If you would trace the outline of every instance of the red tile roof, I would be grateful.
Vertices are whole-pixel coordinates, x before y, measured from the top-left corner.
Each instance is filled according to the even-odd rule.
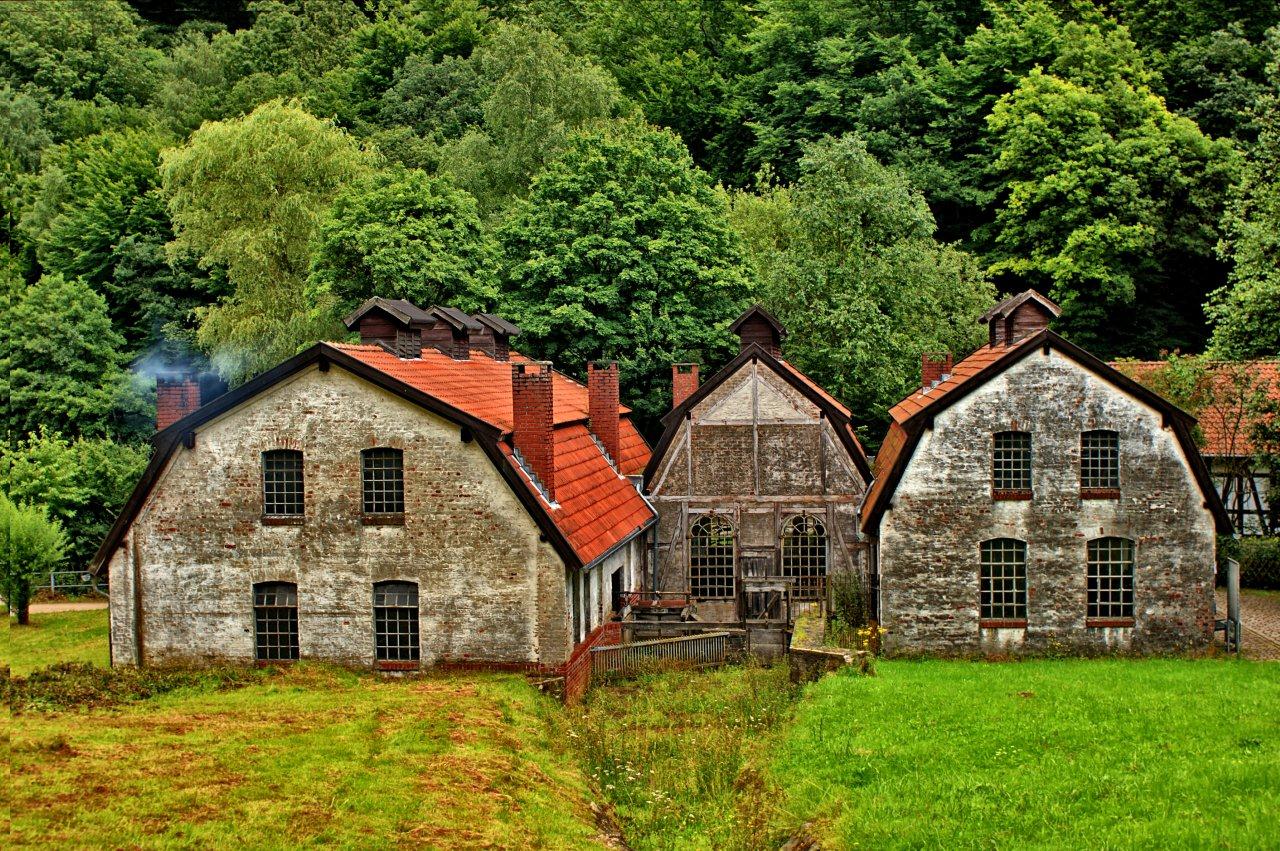
[[[987,367],[1016,351],[1035,336],[1017,342],[1009,346],[983,346],[953,366],[950,377],[928,391],[917,390],[893,407],[889,413],[895,423],[904,423],[962,386]]]
[[[1195,412],[1204,438],[1202,454],[1223,457],[1243,457],[1251,455],[1255,449],[1251,434],[1253,422],[1248,409],[1253,392],[1263,392],[1272,400],[1280,402],[1280,361],[1259,360],[1245,363],[1247,383],[1235,384],[1232,364],[1209,364],[1215,379],[1214,401]],[[1168,366],[1167,361],[1120,361],[1111,364],[1118,370],[1144,383]]]
[[[620,454],[616,471],[588,431],[588,393],[586,387],[558,372],[553,372],[553,413],[555,424],[555,504],[549,504],[513,456],[509,435],[514,424],[510,362],[497,361],[482,351],[472,351],[470,359],[462,362],[434,350],[424,350],[422,358],[402,359],[375,345],[332,344],[336,348],[387,375],[508,434],[498,446],[585,566],[654,519],[654,514],[633,484],[622,476],[640,474],[649,460],[651,450],[630,419],[630,409],[620,405]],[[528,361],[524,356],[512,351],[511,362]]]
[[[847,418],[852,416],[850,410],[827,392],[823,387],[803,373],[796,367],[788,361],[779,358],[779,362],[785,366],[803,383],[817,393],[837,410]]]

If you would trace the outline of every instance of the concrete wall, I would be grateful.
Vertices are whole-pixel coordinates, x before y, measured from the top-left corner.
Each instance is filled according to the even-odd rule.
[[[1161,414],[1130,397],[1056,351],[1034,353],[938,415],[917,446],[880,528],[881,611],[888,652],[958,653],[1132,650],[1138,652],[1173,651],[1206,644],[1211,635],[1215,534],[1213,521],[1173,431],[1163,426]],[[1086,628],[1086,542],[1106,535],[1135,540],[1135,625],[1131,628]],[[980,630],[979,625],[979,545],[997,536],[1027,542],[1028,622],[1025,630]],[[1004,430],[1029,430],[1033,441],[1033,500],[992,501],[990,477],[992,434]],[[1080,431],[1107,428],[1120,433],[1120,499],[1081,500],[1079,485]]]
[[[250,661],[255,656],[252,585],[263,580],[298,583],[300,655],[357,665],[373,664],[372,583],[390,578],[419,583],[421,661],[564,662],[570,649],[565,566],[477,443],[462,443],[458,427],[336,368],[305,371],[198,429],[194,449],[178,449],[110,565],[112,650],[115,663],[136,663],[136,601],[141,600],[143,661],[148,664]],[[362,526],[360,451],[377,445],[404,450],[406,512],[404,526]],[[295,526],[263,526],[260,452],[279,447],[304,452],[305,523]]]
[[[688,529],[699,515],[713,511],[732,520],[737,533],[738,576],[743,557],[764,557],[777,570],[781,529],[787,518],[805,513],[820,517],[826,525],[830,546],[828,573],[865,569],[864,545],[860,543],[855,513],[865,485],[830,423],[811,402],[766,365],[747,362],[696,406],[658,465],[649,490],[659,514],[658,539],[659,591],[688,592]],[[699,605],[699,618],[706,620],[732,620],[738,617],[733,603],[708,601]]]

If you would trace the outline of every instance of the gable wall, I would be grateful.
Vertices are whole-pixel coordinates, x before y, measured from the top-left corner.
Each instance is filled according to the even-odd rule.
[[[564,565],[477,443],[462,444],[458,427],[333,366],[326,374],[311,368],[197,430],[195,449],[179,448],[110,564],[113,659],[136,663],[134,636],[135,571],[141,582],[144,660],[148,664],[253,660],[252,584],[263,580],[298,583],[301,656],[361,665],[373,663],[372,582],[388,579],[415,580],[419,585],[422,663],[445,660],[560,663],[568,654]],[[405,526],[363,526],[361,519],[360,449],[388,445],[405,450]],[[298,448],[304,453],[305,521],[301,526],[264,526],[261,521],[261,452],[272,448]]]
[[[729,517],[735,525],[740,573],[742,557],[764,557],[777,573],[779,539],[784,521],[795,514],[807,513],[820,517],[826,524],[830,541],[829,572],[864,570],[863,547],[857,532],[855,512],[865,485],[832,427],[812,402],[763,364],[747,362],[696,405],[659,462],[649,490],[659,514],[658,538],[659,590],[683,593],[688,590],[688,527],[700,515],[712,511]],[[707,602],[699,606],[700,617],[707,620],[733,620],[736,616],[733,605]]]
[[[1048,649],[1062,644],[1082,649],[1172,650],[1205,643],[1211,625],[1215,526],[1172,428],[1164,428],[1160,413],[1135,400],[1056,351],[1035,352],[936,416],[932,429],[923,433],[880,526],[879,552],[882,624],[888,629],[887,646],[896,651],[960,652]],[[1131,629],[1086,629],[1086,541],[1111,534],[1136,541],[1136,626]],[[978,629],[979,544],[997,536],[1027,541],[1029,601],[1027,631]],[[990,470],[993,432],[1021,429],[1032,433],[1033,495],[1032,501],[992,501]],[[1080,431],[1097,428],[1119,431],[1121,488],[1119,500],[1081,500],[1079,489]]]

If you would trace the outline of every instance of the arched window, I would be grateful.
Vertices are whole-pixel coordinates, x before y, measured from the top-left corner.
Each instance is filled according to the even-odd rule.
[[[796,600],[816,600],[824,597],[828,557],[828,541],[825,526],[819,518],[804,515],[788,518],[783,525],[781,544],[781,567],[783,576],[794,579],[793,595]]]
[[[1133,621],[1135,608],[1134,541],[1117,537],[1104,537],[1087,542],[1087,621]]]
[[[403,663],[415,663],[420,659],[418,589],[416,582],[387,581],[374,584],[374,615],[376,660],[380,662]]]
[[[296,450],[281,449],[262,452],[263,486],[263,515],[268,518],[301,517],[304,513],[303,460],[302,452]]]
[[[727,519],[713,515],[703,515],[691,525],[689,540],[689,559],[691,595],[697,599],[732,599],[735,595],[735,551],[734,528]]]
[[[1031,466],[1031,436],[1028,432],[1010,431],[994,433],[993,440],[992,471],[992,490],[998,495],[1028,495],[1032,487]]]
[[[1026,543],[1022,541],[1005,537],[982,542],[980,546],[980,622],[997,622],[1005,626],[1025,626],[1027,615]]]
[[[297,660],[299,656],[297,595],[297,584],[282,582],[257,583],[253,586],[255,627],[256,658],[261,661]]]
[[[381,515],[404,514],[403,453],[401,449],[387,448],[370,448],[362,451],[363,511],[365,515]]]
[[[1081,451],[1080,484],[1082,490],[1115,490],[1120,487],[1119,466],[1119,444],[1117,432],[1108,430],[1094,430],[1081,433]]]

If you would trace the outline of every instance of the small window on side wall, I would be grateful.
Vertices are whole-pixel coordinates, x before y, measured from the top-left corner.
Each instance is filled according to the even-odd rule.
[[[280,449],[262,452],[263,510],[263,522],[269,524],[273,522],[300,523],[304,515],[304,489],[303,456],[301,451]]]
[[[373,448],[362,451],[362,500],[364,519],[366,523],[402,524],[404,511],[403,450],[388,448]]]
[[[1106,537],[1089,541],[1087,545],[1087,626],[1130,626],[1134,623],[1135,601],[1135,549],[1133,540],[1116,537]]]
[[[1026,627],[1028,602],[1025,542],[1014,539],[1001,538],[983,542],[980,546],[980,626],[989,628],[1010,627]]]
[[[993,439],[992,470],[992,491],[994,499],[1032,499],[1032,457],[1031,436],[1028,432],[1008,431],[994,434]]]
[[[414,582],[389,581],[374,584],[374,595],[375,658],[379,667],[385,669],[411,669],[417,667],[419,660],[419,620],[418,587]]]
[[[297,595],[297,587],[295,583],[274,582],[254,584],[253,589],[254,601],[256,657],[261,662],[298,660],[299,656]]]
[[[1081,497],[1087,499],[1118,498],[1120,485],[1119,464],[1119,441],[1117,432],[1108,430],[1094,430],[1081,433],[1081,458],[1080,479]]]

